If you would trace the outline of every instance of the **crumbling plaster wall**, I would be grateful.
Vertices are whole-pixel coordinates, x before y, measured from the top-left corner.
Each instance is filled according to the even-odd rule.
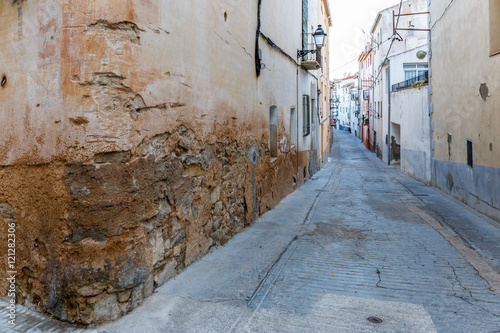
[[[0,51],[4,60],[0,66],[0,75],[7,76],[7,84],[0,88],[0,120],[4,129],[0,138],[0,215],[5,222],[15,221],[16,227],[17,302],[45,310],[61,319],[86,324],[114,319],[135,307],[158,286],[208,251],[211,246],[222,244],[272,206],[295,187],[297,153],[281,144],[278,159],[272,162],[266,153],[269,142],[267,103],[274,103],[284,109],[295,104],[296,94],[285,97],[296,88],[273,86],[274,90],[259,90],[253,58],[257,9],[253,3],[216,0],[207,2],[154,0],[128,1],[52,0],[20,1],[0,0]],[[0,242],[0,261],[6,262],[6,223],[2,223]],[[287,117],[280,116],[278,126],[281,137],[289,139]],[[281,58],[269,58],[269,66],[280,68],[276,63],[289,61]],[[0,286],[4,295],[6,281],[2,276]],[[308,152],[301,152],[300,160],[307,160]],[[268,97],[278,91],[278,100]],[[268,80],[281,81],[279,76]]]

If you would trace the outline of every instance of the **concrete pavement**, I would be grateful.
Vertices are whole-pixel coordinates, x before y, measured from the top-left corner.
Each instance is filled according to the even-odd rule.
[[[486,263],[494,271],[493,280],[498,278],[498,267],[500,230],[494,222],[436,190],[400,173],[396,168],[387,166],[363,148],[355,138],[344,132],[335,132],[337,146],[329,164],[309,182],[286,198],[273,210],[267,213],[252,226],[163,286],[140,308],[121,320],[98,328],[99,332],[395,332],[496,332],[500,330],[500,297],[467,259],[441,234],[446,231],[460,244],[472,244],[482,254],[480,266]],[[366,320],[372,315],[384,321],[377,325]],[[445,230],[438,230],[425,220],[425,215]]]
[[[280,204],[222,247],[216,249],[157,290],[142,306],[115,322],[91,329],[100,333],[157,332],[500,332],[500,261],[500,229],[498,224],[434,189],[400,173],[397,168],[385,165],[348,133],[335,131],[335,145],[330,163],[310,181],[283,200]],[[368,321],[367,317],[377,317],[384,320],[379,324]]]

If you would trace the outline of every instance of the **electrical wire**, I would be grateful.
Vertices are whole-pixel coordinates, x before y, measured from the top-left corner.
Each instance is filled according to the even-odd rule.
[[[399,23],[401,13],[402,5],[403,0],[401,0],[400,3],[399,7],[398,18],[395,27],[395,32],[393,36],[391,36],[392,40],[388,50],[387,54],[382,62],[381,66],[386,63],[395,40],[399,38],[396,37],[400,35],[397,32],[397,30]],[[378,73],[373,82],[371,89],[374,87],[375,83],[378,79],[383,69],[383,67],[381,67]]]
[[[332,74],[331,73],[344,67],[359,59],[359,56],[353,59],[341,66],[336,68],[329,71],[328,74]],[[326,75],[325,73],[324,75]]]
[[[325,76],[329,74],[331,74],[336,71],[346,66],[359,59],[359,56],[355,58],[344,64],[343,65],[329,71],[328,73],[321,75],[321,77]],[[376,44],[381,45],[390,40],[391,40],[392,37],[391,37],[387,39],[381,42]],[[373,48],[372,49],[373,51]]]
[[[449,8],[450,8],[454,1],[455,0],[451,0],[447,7],[445,9],[441,16],[435,21],[431,28],[431,29],[434,28],[434,27],[444,16],[447,12]]]

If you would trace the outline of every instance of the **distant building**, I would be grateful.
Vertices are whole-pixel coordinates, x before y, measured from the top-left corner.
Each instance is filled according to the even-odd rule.
[[[356,135],[358,131],[357,105],[358,83],[358,74],[356,74],[347,76],[337,81],[337,98],[339,99],[338,122],[337,128],[343,130],[349,131]]]
[[[374,69],[373,62],[373,54],[371,41],[365,44],[365,49],[361,54],[359,58],[359,77],[360,99],[360,108],[362,128],[361,131],[361,139],[366,148],[373,152],[374,152],[374,148],[372,139],[373,137],[373,111],[372,107],[373,89],[373,73]]]

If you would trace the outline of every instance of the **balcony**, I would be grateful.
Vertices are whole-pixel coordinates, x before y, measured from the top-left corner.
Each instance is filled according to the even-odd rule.
[[[369,100],[370,98],[370,90],[363,90],[363,99],[365,100]]]
[[[321,68],[322,58],[320,49],[317,49],[315,44],[313,43],[308,43],[308,50],[313,50],[315,49],[319,51],[312,53],[310,53],[301,58],[300,64],[304,69],[309,70],[316,70]]]
[[[392,92],[408,88],[414,88],[419,87],[428,83],[428,72],[424,72],[426,73],[414,78],[401,82],[392,86]]]

